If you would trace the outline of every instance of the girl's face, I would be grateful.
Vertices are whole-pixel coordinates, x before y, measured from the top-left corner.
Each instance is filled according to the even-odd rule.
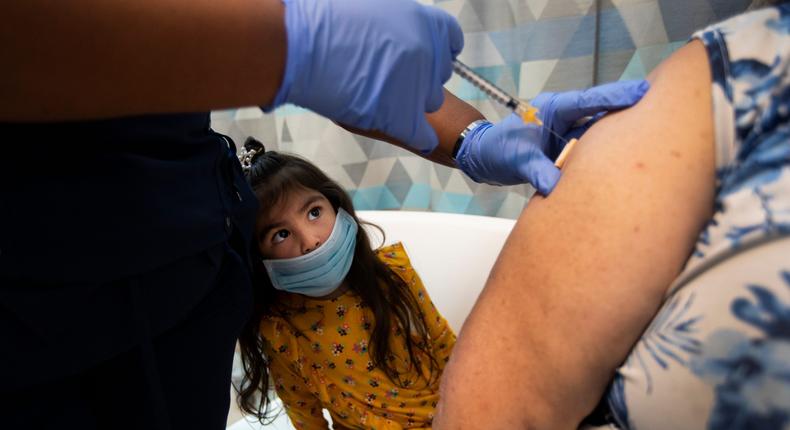
[[[255,231],[259,249],[264,259],[278,259],[298,257],[314,250],[328,239],[333,229],[336,217],[335,211],[328,199],[318,192],[314,190],[300,188],[290,192],[281,202],[266,213],[261,213],[257,219]]]

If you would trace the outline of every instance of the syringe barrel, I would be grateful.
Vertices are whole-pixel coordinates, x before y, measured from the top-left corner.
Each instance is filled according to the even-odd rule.
[[[521,117],[525,123],[534,123],[541,125],[541,121],[537,116],[537,109],[513,97],[473,71],[473,70],[458,60],[454,60],[453,65],[454,71],[461,77],[471,83],[484,92],[494,100],[510,109]]]
[[[512,97],[507,93],[480,76],[470,68],[456,59],[453,63],[454,71],[461,77],[468,81],[484,92],[494,100],[515,111],[517,107],[520,104],[518,100]]]

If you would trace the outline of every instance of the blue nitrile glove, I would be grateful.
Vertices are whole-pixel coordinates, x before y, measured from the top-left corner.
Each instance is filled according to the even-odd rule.
[[[575,121],[593,115],[596,120],[604,112],[628,107],[638,102],[650,87],[646,80],[614,82],[580,91],[572,91],[560,93],[541,93],[530,103],[539,110],[538,116],[544,125],[525,124],[519,116],[512,114],[496,125],[486,122],[479,125],[468,133],[457,153],[456,160],[458,167],[475,181],[496,185],[512,185],[529,182],[543,195],[548,195],[559,180],[560,173],[553,163],[566,144],[546,129],[550,128],[567,140],[581,136],[592,122],[574,128]]]
[[[424,153],[430,153],[438,143],[437,136],[425,118],[425,113],[437,110],[443,103],[443,85],[452,75],[452,62],[463,48],[463,34],[456,20],[444,11],[408,0],[284,0],[287,38],[287,57],[283,81],[273,103],[263,109],[268,111],[284,103],[290,103],[304,107],[342,124],[364,130],[378,130],[402,142],[413,142],[413,147]]]

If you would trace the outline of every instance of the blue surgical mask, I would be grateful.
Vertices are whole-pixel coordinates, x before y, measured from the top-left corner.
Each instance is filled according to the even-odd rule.
[[[316,249],[304,255],[292,258],[262,260],[274,288],[284,291],[314,297],[326,296],[336,290],[345,278],[352,264],[356,242],[357,224],[352,216],[339,207],[333,229],[328,239]]]

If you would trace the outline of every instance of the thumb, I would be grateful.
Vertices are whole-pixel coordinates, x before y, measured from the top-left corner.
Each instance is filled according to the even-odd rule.
[[[631,106],[640,100],[649,89],[649,83],[645,80],[633,80],[629,81],[624,81],[614,82],[590,88],[582,92],[578,101],[578,111],[576,112],[579,117],[592,115],[601,111],[609,111],[621,109]]]
[[[451,58],[454,60],[462,50],[464,45],[464,35],[458,20],[442,9],[434,6],[426,6],[427,15],[433,19],[438,30],[437,33],[443,35],[446,33],[446,38],[449,43]]]
[[[619,110],[633,105],[641,99],[649,89],[649,83],[644,80],[633,80],[631,81],[621,81],[604,84],[581,91],[571,91],[559,94],[556,103],[556,116],[565,121],[575,121],[586,116],[591,116],[603,111]]]
[[[563,135],[563,138],[567,141],[574,139],[578,139],[594,124],[609,112],[600,112],[592,117],[581,125],[572,128]]]

